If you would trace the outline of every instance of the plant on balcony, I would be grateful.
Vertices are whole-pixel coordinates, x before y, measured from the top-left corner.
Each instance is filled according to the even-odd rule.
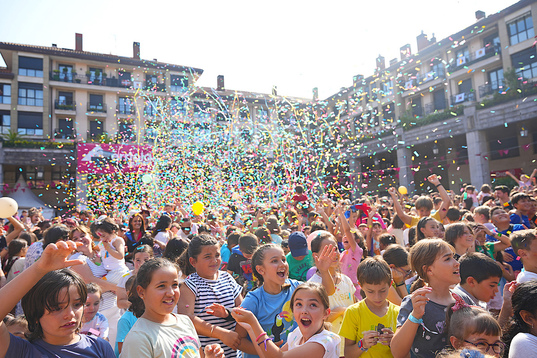
[[[59,76],[60,72],[59,70],[53,70],[53,80],[59,80]]]
[[[21,141],[23,139],[23,135],[19,134],[18,131],[13,131],[10,129],[7,134],[4,134],[2,138],[6,144],[11,143],[13,143],[17,141]]]
[[[444,120],[462,115],[464,111],[464,106],[461,105],[453,107],[447,108],[441,112],[436,112],[423,117],[417,117],[413,115],[411,110],[407,110],[399,119],[402,126],[405,131],[409,130],[412,128],[422,126],[439,121]]]
[[[492,97],[483,99],[476,107],[477,110],[484,109],[519,98],[525,89],[524,85],[519,81],[518,76],[514,68],[511,68],[504,72],[504,83],[505,91],[501,92],[497,91],[493,93]]]

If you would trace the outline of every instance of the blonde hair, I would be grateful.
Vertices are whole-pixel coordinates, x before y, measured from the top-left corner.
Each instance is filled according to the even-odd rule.
[[[419,241],[411,248],[409,260],[411,268],[418,274],[419,278],[412,285],[411,291],[423,286],[425,282],[428,282],[427,271],[428,267],[433,264],[441,253],[447,250],[453,251],[453,247],[443,240],[436,238],[432,238]]]

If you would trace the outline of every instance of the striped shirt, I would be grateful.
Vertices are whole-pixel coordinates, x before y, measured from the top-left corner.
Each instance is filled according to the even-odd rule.
[[[185,283],[195,296],[195,303],[194,314],[201,319],[209,323],[234,332],[236,321],[230,321],[211,315],[206,312],[206,307],[214,303],[218,303],[229,309],[235,308],[235,300],[241,293],[242,287],[237,284],[231,275],[223,271],[219,271],[217,280],[209,280],[201,277],[196,273],[191,274],[186,278]],[[225,345],[218,339],[199,335],[200,340],[202,347],[211,344],[219,343],[224,350],[226,358],[230,358],[241,357],[240,353]]]

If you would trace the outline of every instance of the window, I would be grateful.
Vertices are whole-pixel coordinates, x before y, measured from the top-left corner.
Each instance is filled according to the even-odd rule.
[[[411,106],[412,114],[415,116],[422,116],[423,114],[422,105],[421,96],[410,99],[411,100]]]
[[[443,90],[438,90],[434,92],[433,91],[434,110],[444,110],[446,107],[445,91]]]
[[[60,118],[58,121],[58,127],[56,131],[55,132],[55,137],[59,139],[70,139],[74,137],[73,124],[73,122],[71,118]]]
[[[104,134],[104,130],[103,127],[104,125],[102,121],[98,120],[91,120],[90,123],[89,135],[91,140],[99,140],[102,135]]]
[[[502,138],[501,140],[497,140],[489,141],[489,145],[491,156],[491,160],[495,160],[516,157],[520,155],[518,140],[516,136],[514,137]]]
[[[206,119],[210,119],[209,105],[211,105],[207,102],[194,101],[194,118],[202,120]]]
[[[101,95],[90,94],[90,96],[89,109],[92,110],[100,111],[104,110],[105,107],[103,101],[103,96]]]
[[[512,61],[512,65],[515,69],[516,73],[519,77],[519,79],[529,79],[537,76],[537,64],[536,51],[534,47],[532,47],[512,55],[511,57]]]
[[[495,70],[488,73],[489,84],[493,90],[497,90],[499,88],[503,86],[503,78],[504,80],[503,72],[503,68],[500,68]]]
[[[70,183],[74,184],[74,174],[73,170],[70,166],[54,165],[52,168],[51,179],[55,182]]]
[[[38,106],[43,106],[43,87],[41,84],[27,83],[19,82],[19,92],[18,103],[19,105]]]
[[[382,92],[384,96],[388,96],[393,94],[393,79],[391,79],[383,83],[382,84]]]
[[[0,132],[3,134],[8,134],[11,128],[11,121],[10,112],[8,111],[0,111]]]
[[[25,178],[28,185],[32,187],[36,187],[40,188],[44,187],[44,167],[40,166],[39,167],[31,166],[27,166],[19,169],[19,173],[21,171]]]
[[[122,71],[118,71],[118,78],[120,85],[126,88],[131,87],[132,85],[132,76],[130,72]]]
[[[36,58],[21,56],[19,56],[19,75],[23,76],[38,77],[43,77],[43,58]]]
[[[135,106],[134,105],[134,101],[132,98],[124,97],[120,97],[119,100],[118,109],[120,114],[134,114],[134,110]]]
[[[261,123],[266,123],[269,121],[270,117],[269,111],[268,108],[260,107],[258,107],[257,110],[257,121]]]
[[[186,106],[183,99],[177,98],[176,99],[172,99],[170,102],[170,114],[173,115],[185,115],[186,113]]]
[[[456,55],[455,58],[456,62],[456,66],[462,66],[466,64],[469,60],[470,59],[469,55],[469,51],[467,47],[465,47],[456,51]]]
[[[529,13],[507,24],[507,28],[510,41],[510,45],[514,45],[521,42],[534,37],[534,28],[531,13]]]
[[[186,90],[189,84],[188,77],[186,76],[175,75],[171,75],[171,88],[170,86],[171,91],[177,92],[181,92]]]
[[[151,117],[156,116],[158,112],[157,108],[157,104],[158,103],[147,100],[145,106],[145,115]]]
[[[26,112],[22,112],[18,111],[18,133],[22,135],[34,135],[39,136],[43,135],[43,113]]]
[[[119,125],[118,135],[118,139],[121,141],[135,141],[136,139],[134,132],[134,124],[130,122],[120,122]]]
[[[382,107],[383,117],[383,121],[385,124],[389,123],[393,123],[395,118],[394,106],[393,101],[392,103],[386,104],[386,105]]]
[[[10,84],[6,84],[0,83],[0,104],[11,104],[11,86]]]
[[[146,77],[146,82],[149,84],[157,84],[158,82],[158,76],[156,75],[151,75],[147,74]]]
[[[483,44],[485,48],[492,47],[500,48],[500,39],[498,33],[494,33],[484,38],[483,43]]]
[[[250,117],[249,108],[247,107],[241,107],[239,111],[239,115],[240,119],[244,121],[248,121]]]
[[[463,81],[458,83],[459,90],[458,92],[459,94],[464,93],[468,93],[472,91],[472,83],[471,78],[469,78]]]
[[[73,77],[72,73],[73,71],[73,67],[70,65],[59,65],[59,79],[66,82],[73,82]]]
[[[89,80],[93,82],[100,82],[102,79],[102,70],[97,68],[90,68],[89,71]]]

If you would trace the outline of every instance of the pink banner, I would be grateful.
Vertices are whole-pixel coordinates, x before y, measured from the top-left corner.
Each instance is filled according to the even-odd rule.
[[[81,143],[77,145],[77,172],[80,174],[110,174],[118,172],[147,172],[151,171],[153,162],[152,148],[147,146],[94,143]]]

